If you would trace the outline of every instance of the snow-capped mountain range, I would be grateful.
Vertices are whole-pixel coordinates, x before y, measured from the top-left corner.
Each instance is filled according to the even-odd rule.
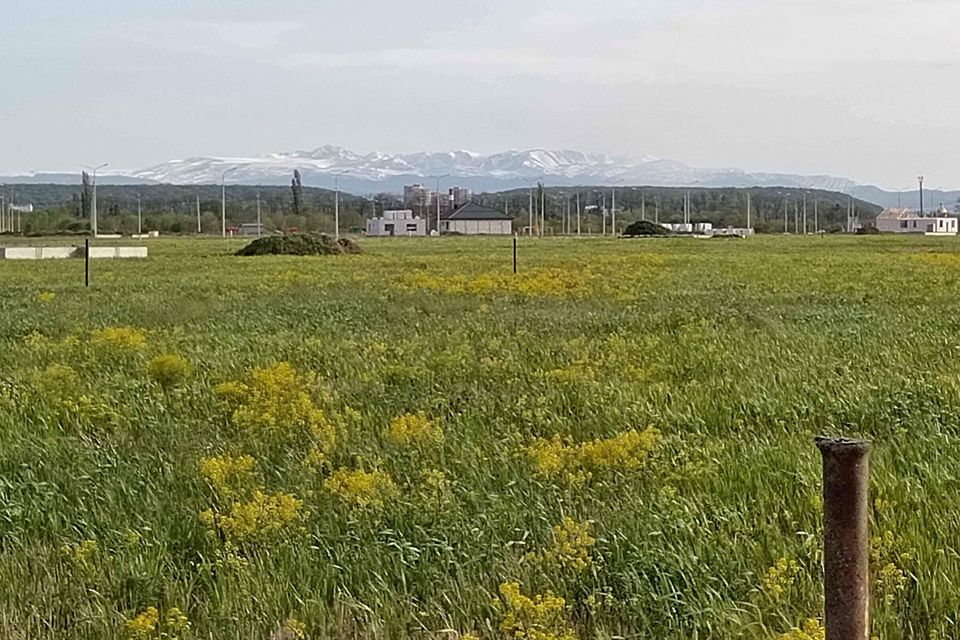
[[[528,186],[540,180],[548,186],[594,186],[620,184],[624,186],[703,187],[781,187],[826,190],[853,194],[857,197],[884,206],[892,206],[911,193],[898,194],[836,176],[756,172],[730,168],[698,168],[673,160],[647,156],[635,158],[566,150],[561,151],[541,149],[512,150],[486,155],[465,151],[389,154],[378,152],[361,154],[339,146],[325,145],[312,150],[241,157],[193,157],[132,171],[108,170],[98,176],[101,184],[167,183],[176,184],[217,184],[228,169],[227,182],[233,184],[288,185],[294,170],[300,170],[305,186],[332,188],[337,180],[341,189],[354,193],[397,192],[405,185],[421,182],[431,186],[437,176],[443,176],[443,188],[456,185],[479,191],[495,191]],[[0,183],[74,183],[79,177],[71,173],[34,173],[29,175],[0,177]],[[956,202],[960,193],[930,191],[931,202]]]
[[[244,157],[197,157],[169,162],[125,174],[151,182],[186,184],[218,183],[224,171],[233,169],[227,181],[239,183],[286,184],[295,168],[301,171],[305,185],[325,186],[339,173],[343,184],[369,183],[367,189],[395,189],[399,185],[444,175],[446,180],[485,190],[524,186],[541,179],[552,185],[603,184],[615,182],[632,185],[728,187],[779,186],[844,191],[858,186],[850,180],[823,175],[815,176],[748,172],[736,169],[701,169],[671,160],[652,157],[632,158],[566,150],[556,151],[543,149],[513,150],[487,155],[464,151],[388,154],[377,152],[358,154],[346,148],[326,145],[313,150]]]

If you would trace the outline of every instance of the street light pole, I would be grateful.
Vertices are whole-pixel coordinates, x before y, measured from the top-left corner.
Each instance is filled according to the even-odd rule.
[[[544,176],[540,176],[534,181],[530,183],[529,200],[529,223],[528,234],[531,238],[533,235],[533,228],[537,218],[535,210],[534,185],[538,185]]]
[[[545,192],[546,190],[544,185],[541,189],[541,210],[540,212],[541,216],[540,233],[540,237],[543,237],[545,233]]]
[[[221,207],[222,229],[222,237],[226,239],[226,215],[225,192],[225,177],[230,173],[236,170],[238,167],[232,167],[222,172],[221,181]]]
[[[262,228],[261,221],[261,196],[259,188],[257,194],[257,236],[260,237]]]
[[[618,179],[612,183],[611,189],[612,193],[611,216],[612,237],[616,237],[617,233],[616,222],[616,184],[620,183],[623,179]]]
[[[440,181],[445,178],[449,177],[450,174],[444,174],[436,177],[436,184],[437,212],[437,236],[441,235],[441,207],[440,200],[441,196],[440,191]]]
[[[920,175],[922,176],[918,176],[919,186],[920,213],[920,217],[924,217],[924,209],[923,190],[924,176]]]
[[[97,187],[96,178],[98,170],[107,167],[109,163],[104,163],[95,167],[85,166],[82,167],[92,171],[92,191],[91,214],[91,230],[94,237],[98,235],[97,199]]]
[[[581,235],[581,211],[580,194],[579,189],[576,195],[576,210],[577,236],[580,237]]]
[[[340,196],[339,180],[340,176],[349,172],[343,171],[335,174],[335,209],[334,213],[335,233],[335,239],[339,240],[339,194]]]

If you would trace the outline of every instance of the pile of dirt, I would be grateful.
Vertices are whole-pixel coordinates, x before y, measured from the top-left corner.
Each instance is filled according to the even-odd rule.
[[[294,255],[298,256],[354,254],[361,253],[361,249],[357,243],[350,239],[346,238],[335,239],[325,234],[296,233],[282,236],[268,236],[257,239],[235,253],[239,256],[281,255]]]
[[[666,236],[672,233],[661,225],[648,221],[642,220],[633,222],[624,229],[623,236],[628,237],[661,236]]]

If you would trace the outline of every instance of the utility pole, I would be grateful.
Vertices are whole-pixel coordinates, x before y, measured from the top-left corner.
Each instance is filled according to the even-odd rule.
[[[529,219],[528,234],[531,238],[533,234],[534,218],[535,215],[533,210],[534,204],[534,200],[533,187],[531,184],[529,191],[529,200],[528,209]]]
[[[642,191],[641,196],[641,218],[644,222],[646,220],[645,215],[645,195]]]
[[[601,210],[602,220],[602,236],[605,237],[606,235],[606,223],[607,215],[605,194],[602,199],[602,206]]]
[[[97,200],[97,186],[96,181],[97,171],[108,166],[108,163],[104,163],[95,167],[83,165],[83,168],[90,169],[92,172],[92,191],[91,214],[91,232],[95,238],[98,234]]]
[[[580,194],[578,190],[576,198],[576,207],[577,236],[580,237],[581,233],[581,211]]]
[[[920,217],[924,217],[924,205],[923,190],[924,176],[920,175],[922,176],[918,176],[919,186],[920,215]],[[95,203],[95,197],[94,200]]]
[[[746,226],[749,230],[751,227],[751,196],[750,192],[747,192],[747,196],[746,219]]]
[[[340,236],[339,211],[340,193],[339,180],[342,175],[346,175],[350,171],[342,171],[335,174],[335,196],[334,219],[334,235],[335,239],[339,240]],[[438,229],[439,227],[439,212],[438,214]]]
[[[259,188],[257,194],[257,234],[259,238],[262,232],[261,217],[261,196]]]
[[[138,231],[138,235],[142,235],[142,214],[141,199],[141,195],[138,191],[137,197],[137,201]]]
[[[197,233],[198,235],[202,233],[201,224],[201,217],[200,198],[199,191],[197,191],[196,196],[196,206],[197,228]]]
[[[819,235],[818,205],[818,198],[814,198],[814,233]]]
[[[440,200],[441,196],[440,191],[440,183],[442,179],[449,177],[450,174],[444,174],[436,177],[436,185],[437,213],[436,211],[437,219],[436,218],[437,226],[437,236],[441,235],[441,204]]]
[[[803,208],[802,212],[803,220],[803,234],[806,235],[807,233],[807,195],[805,192],[803,195]]]
[[[789,204],[787,200],[784,201],[784,234],[789,234],[788,221],[788,214]]]
[[[612,237],[616,237],[617,233],[616,226],[616,188],[612,186],[611,191],[611,196],[612,200],[611,209],[611,233]]]
[[[221,183],[221,192],[222,200],[221,204],[222,226],[222,237],[226,239],[226,216],[225,193],[225,177],[230,173],[236,170],[239,167],[232,167],[222,172]]]
[[[540,213],[541,217],[540,232],[540,237],[543,237],[545,232],[545,194],[546,188],[544,184],[541,189],[541,208]]]
[[[616,218],[616,186],[614,186],[622,181],[619,179],[615,181],[611,187],[612,200],[611,209],[611,220],[612,236],[616,237],[617,233]]]
[[[659,224],[659,216],[660,200],[658,197],[655,201],[655,224]]]

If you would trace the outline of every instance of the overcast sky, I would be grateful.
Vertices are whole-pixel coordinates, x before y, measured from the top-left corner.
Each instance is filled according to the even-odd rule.
[[[466,149],[482,152],[539,147],[670,158],[699,166],[839,175],[892,188],[914,185],[916,174],[925,172],[929,186],[960,187],[952,153],[959,147],[960,2],[944,0],[525,0],[247,0],[0,0],[0,172],[74,169],[82,163],[110,162],[112,167],[135,168],[195,155],[249,155],[337,144],[362,152]]]

